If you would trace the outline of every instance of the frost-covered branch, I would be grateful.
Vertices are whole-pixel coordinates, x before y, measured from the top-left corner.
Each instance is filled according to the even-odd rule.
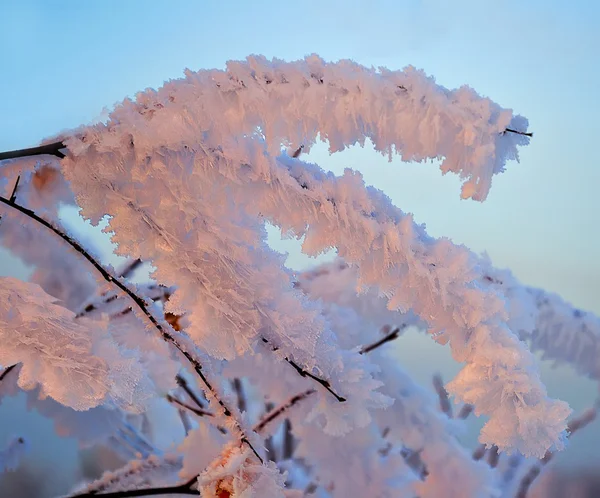
[[[160,333],[163,340],[171,344],[186,358],[200,378],[202,382],[223,410],[224,415],[232,419],[234,424],[241,434],[240,438],[241,442],[247,445],[260,460],[260,457],[246,436],[243,430],[231,412],[219,397],[217,392],[204,374],[200,363],[177,339],[167,328],[157,320],[147,306],[144,300],[137,295],[126,285],[118,279],[114,277],[87,251],[74,239],[31,211],[8,199],[0,196],[0,202],[16,210],[57,235],[91,263],[104,279],[117,287],[128,296],[143,314]]]

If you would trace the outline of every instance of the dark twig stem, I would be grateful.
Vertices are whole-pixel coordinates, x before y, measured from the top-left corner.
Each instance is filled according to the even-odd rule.
[[[284,360],[294,368],[300,376],[304,377],[308,377],[312,379],[323,386],[327,390],[340,402],[345,402],[347,399],[339,395],[332,389],[330,383],[326,380],[316,376],[300,367],[297,363],[285,356]],[[262,341],[266,344],[271,344],[266,338],[262,338]],[[278,351],[279,347],[271,346],[272,351]]]
[[[104,493],[98,493],[95,491],[90,491],[75,495],[71,495],[69,498],[97,497],[110,498],[123,498],[147,496],[151,496],[175,494],[200,496],[199,491],[191,488],[197,481],[197,476],[188,481],[179,485],[172,486],[130,490]]]
[[[68,244],[86,259],[102,276],[106,281],[115,285],[129,297],[152,324],[159,332],[164,341],[170,343],[186,358],[200,378],[207,390],[211,392],[218,404],[223,408],[225,416],[230,417],[234,420],[235,424],[241,435],[240,441],[246,444],[262,463],[261,458],[253,446],[245,435],[243,430],[228,408],[218,396],[217,392],[204,374],[202,364],[189,353],[185,347],[181,345],[172,333],[157,320],[149,310],[145,301],[130,289],[123,283],[114,277],[79,244],[79,243],[44,219],[40,217],[32,211],[9,200],[0,196],[0,203],[4,204],[18,211],[54,233]]]
[[[21,175],[17,176],[17,179],[13,188],[13,190],[10,197],[10,202],[15,202],[16,198],[17,191],[20,180],[20,176]]]
[[[316,392],[314,389],[310,389],[291,398],[278,407],[278,408],[271,411],[264,416],[259,423],[254,426],[253,430],[258,433],[264,430],[267,425],[272,422],[286,412],[295,405],[304,399]]]
[[[207,411],[191,406],[186,403],[181,401],[172,395],[168,394],[165,399],[171,403],[177,405],[199,416],[207,416],[212,417],[215,415],[211,412]]]
[[[0,161],[39,155],[52,155],[62,159],[66,155],[60,150],[66,148],[65,144],[61,141],[43,145],[36,147],[24,149],[9,151],[0,153]]]
[[[370,345],[365,346],[360,350],[360,354],[366,354],[381,346],[386,343],[394,340],[398,338],[400,334],[401,329],[400,327],[396,327],[388,334],[381,339]]]
[[[531,137],[533,137],[533,133],[531,132],[524,132],[516,130],[510,128],[506,128],[504,132],[505,133],[507,132],[521,135]]]
[[[197,395],[190,387],[186,379],[178,374],[176,377],[176,381],[179,386],[183,389],[190,398],[197,406],[200,409],[204,409],[204,404]]]

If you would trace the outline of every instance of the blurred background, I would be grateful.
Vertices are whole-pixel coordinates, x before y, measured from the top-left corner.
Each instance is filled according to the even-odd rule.
[[[244,1],[219,2],[138,0],[94,2],[43,0],[3,0],[0,4],[0,96],[0,151],[33,146],[47,136],[104,118],[113,104],[145,88],[160,86],[165,80],[182,76],[183,69],[224,68],[226,61],[256,54],[293,60],[314,52],[327,60],[352,59],[361,64],[399,69],[409,64],[423,69],[445,87],[454,88],[465,84],[529,119],[534,136],[529,147],[522,149],[521,163],[509,162],[506,172],[496,177],[488,199],[483,204],[459,199],[460,181],[454,176],[441,176],[436,164],[390,163],[367,145],[330,156],[324,143],[311,150],[309,159],[339,174],[346,166],[362,171],[366,182],[384,190],[398,206],[426,224],[431,235],[446,236],[479,252],[487,251],[497,267],[510,268],[523,283],[556,292],[577,307],[600,315],[600,171],[596,151],[600,102],[597,92],[600,4],[591,0],[557,1],[397,0],[302,0],[298,2]],[[56,435],[50,421],[27,409],[23,395],[0,403],[0,447],[15,433],[29,438],[32,450],[17,472],[0,477],[0,496],[56,496],[85,475],[95,475],[110,462],[110,455],[82,455],[74,440]],[[590,477],[600,473],[600,422],[595,422],[571,440],[568,449],[557,457],[535,491],[540,496],[575,496],[573,488],[561,488],[576,482],[582,496],[600,496],[598,485]],[[438,370],[447,381],[461,368],[451,360],[449,350],[417,333],[408,333],[395,346],[400,361],[418,382],[431,386],[431,375]],[[592,405],[597,397],[597,385],[575,375],[571,368],[541,362],[542,375],[551,396],[567,400],[577,414]],[[91,235],[109,261],[111,248],[105,236],[82,221],[74,210],[65,210],[64,221],[82,234]],[[299,270],[316,262],[299,254],[299,241],[281,241],[275,229],[270,231],[273,247],[289,253],[288,265]],[[14,255],[0,249],[0,274],[27,278],[31,271]],[[475,420],[464,441],[474,448],[482,421]]]

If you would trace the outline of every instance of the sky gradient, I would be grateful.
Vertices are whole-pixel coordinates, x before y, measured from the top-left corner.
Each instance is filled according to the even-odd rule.
[[[292,60],[315,52],[328,61],[349,58],[363,64],[398,69],[411,64],[435,76],[439,84],[452,88],[465,84],[529,119],[534,136],[530,145],[522,150],[521,163],[509,162],[505,173],[496,176],[486,202],[460,201],[460,181],[453,175],[442,177],[435,164],[403,164],[397,158],[391,163],[371,150],[357,148],[329,157],[324,146],[317,146],[309,158],[338,173],[346,166],[362,171],[366,182],[384,190],[402,210],[414,213],[416,221],[426,223],[431,235],[448,237],[478,252],[487,251],[497,266],[510,268],[525,283],[559,293],[576,306],[600,314],[600,170],[596,147],[600,112],[598,54],[600,47],[600,3],[584,0],[574,2],[506,0],[502,2],[468,0],[348,1],[252,2],[148,1],[104,2],[3,0],[0,4],[0,68],[0,151],[32,146],[45,137],[102,117],[108,107],[141,89],[160,86],[167,79],[181,77],[183,69],[223,68],[226,61],[255,53]],[[596,388],[577,379],[567,370],[543,370],[551,394],[568,400],[577,411],[589,405]],[[398,355],[409,363],[415,350],[427,356],[427,375],[438,366],[447,376],[457,371],[446,351],[423,338],[410,338],[411,346]],[[584,443],[573,443],[581,459],[595,458],[600,464],[600,430],[594,429]],[[0,251],[0,274],[20,272],[13,259]],[[426,380],[424,366],[409,367],[419,380]],[[295,252],[288,262],[295,267],[306,263]]]

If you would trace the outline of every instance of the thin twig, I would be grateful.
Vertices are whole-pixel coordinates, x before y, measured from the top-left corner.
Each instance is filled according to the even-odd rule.
[[[52,155],[62,159],[66,155],[59,150],[66,148],[65,144],[61,141],[43,145],[36,147],[24,149],[2,152],[0,154],[0,161],[11,159],[40,155]]]
[[[189,362],[202,381],[207,390],[211,392],[217,402],[223,410],[225,416],[232,418],[241,435],[240,441],[247,445],[262,463],[261,457],[247,438],[239,422],[233,417],[232,413],[219,397],[217,392],[204,374],[202,364],[189,353],[169,331],[169,330],[160,323],[149,310],[145,301],[123,283],[114,277],[77,242],[59,229],[30,210],[0,196],[0,202],[20,212],[56,234],[84,257],[102,276],[106,281],[115,285],[129,297],[158,331],[165,342],[171,343]]]
[[[200,409],[204,409],[204,404],[196,394],[190,387],[185,378],[179,374],[176,377],[176,381],[177,383]]]
[[[287,357],[284,357],[284,360],[294,368],[300,376],[304,377],[308,377],[312,379],[320,384],[327,390],[340,402],[345,402],[347,399],[339,395],[332,389],[330,383],[326,380],[316,376],[300,367],[297,363]],[[271,350],[274,352],[278,351],[279,348],[275,346],[271,346]],[[271,344],[267,339],[263,337],[262,340],[265,344]]]
[[[18,175],[10,197],[10,202],[15,202],[16,198],[17,189],[19,184],[20,179],[20,175]]]
[[[120,270],[118,276],[124,278],[128,278],[138,267],[142,265],[142,260],[139,258],[137,258],[127,264],[124,268]]]
[[[510,128],[506,128],[504,132],[502,133],[506,133],[507,132],[522,135],[530,137],[534,136],[532,132],[524,132],[516,130]]]
[[[167,393],[166,399],[171,403],[179,406],[191,412],[200,417],[205,416],[213,417],[215,415],[211,412],[207,411],[193,407],[173,396]]]
[[[388,342],[392,341],[396,339],[400,336],[400,331],[406,326],[404,325],[401,327],[396,327],[388,334],[381,339],[372,344],[365,346],[360,350],[360,354],[366,354],[370,352]]]
[[[254,426],[253,431],[259,433],[264,430],[267,425],[272,422],[299,402],[316,392],[314,389],[310,389],[291,398],[278,407],[278,408],[271,411],[264,416],[259,423]]]
[[[111,498],[122,498],[146,496],[150,496],[174,494],[191,495],[200,496],[200,491],[191,488],[198,481],[196,476],[186,482],[179,485],[164,487],[159,487],[151,488],[120,491],[104,493],[98,493],[95,491],[90,491],[75,495],[70,495],[70,498],[96,497]]]

